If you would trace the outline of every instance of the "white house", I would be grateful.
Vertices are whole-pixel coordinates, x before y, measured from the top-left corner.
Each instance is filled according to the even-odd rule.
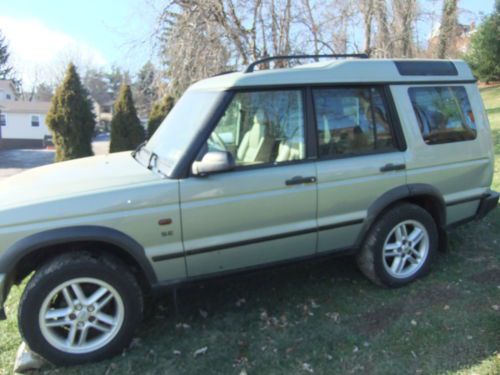
[[[28,101],[15,100],[14,91],[10,81],[0,80],[0,148],[38,148],[45,147],[47,140],[52,134],[45,124],[45,118],[50,106],[50,102]]]

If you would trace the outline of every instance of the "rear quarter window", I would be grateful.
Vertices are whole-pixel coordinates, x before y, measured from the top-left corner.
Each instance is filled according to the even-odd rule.
[[[430,145],[464,141],[472,140],[476,138],[477,133],[475,119],[465,88],[456,86],[440,86],[438,87],[415,87],[409,88],[409,94],[412,104],[423,139],[425,143]]]

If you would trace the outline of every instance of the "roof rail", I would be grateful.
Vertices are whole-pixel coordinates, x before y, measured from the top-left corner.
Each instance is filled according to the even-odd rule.
[[[312,55],[305,54],[303,55],[293,55],[273,56],[264,58],[251,63],[245,70],[244,73],[250,73],[254,71],[255,66],[271,61],[276,60],[289,60],[307,58],[350,58],[348,57],[356,58],[360,58],[365,59],[370,57],[366,54],[362,53],[360,54],[334,54]]]

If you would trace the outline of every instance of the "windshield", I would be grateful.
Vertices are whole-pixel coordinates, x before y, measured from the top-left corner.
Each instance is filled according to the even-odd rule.
[[[221,94],[221,91],[187,91],[176,104],[149,141],[144,148],[151,153],[155,153],[160,161],[163,168],[162,172],[168,176],[174,167],[187,150],[189,146],[212,110]]]

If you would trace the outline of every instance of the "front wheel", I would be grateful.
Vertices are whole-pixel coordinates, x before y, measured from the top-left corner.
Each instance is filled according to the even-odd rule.
[[[23,338],[31,350],[56,365],[70,365],[99,360],[107,358],[118,353],[129,343],[142,316],[142,294],[135,278],[119,261],[112,258],[95,258],[87,254],[80,253],[64,255],[54,259],[40,268],[28,284],[20,301],[19,314],[19,328]]]
[[[438,244],[438,231],[434,220],[430,214],[421,207],[411,204],[401,204],[392,208],[377,220],[371,229],[360,252],[357,257],[357,262],[360,269],[368,278],[377,284],[392,287],[402,286],[428,273],[433,258],[436,252]]]

